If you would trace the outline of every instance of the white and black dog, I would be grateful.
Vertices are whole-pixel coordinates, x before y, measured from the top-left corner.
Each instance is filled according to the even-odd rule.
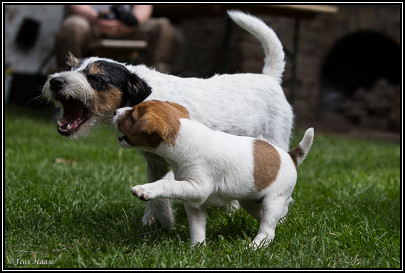
[[[288,152],[290,135],[293,123],[293,111],[285,96],[281,87],[282,75],[285,65],[283,47],[276,34],[262,20],[238,11],[229,11],[229,15],[233,21],[256,37],[262,44],[265,54],[263,74],[249,74],[251,73],[216,75],[208,79],[190,78],[182,78],[158,72],[143,65],[132,66],[104,58],[94,57],[79,60],[70,54],[68,62],[70,70],[50,75],[43,88],[43,97],[62,109],[61,117],[58,122],[57,130],[62,135],[74,138],[84,135],[99,121],[112,121],[114,110],[124,106],[134,106],[143,101],[154,100],[170,101],[183,105],[188,109],[191,119],[197,120],[210,128],[237,135],[255,137],[272,143]],[[149,224],[157,220],[163,228],[171,228],[174,223],[174,216],[169,199],[156,199],[146,203],[145,213],[142,220],[144,224]],[[168,164],[161,158],[150,153],[143,152],[148,164],[147,173],[149,183],[158,180],[167,175],[173,177],[173,173],[168,173]]]

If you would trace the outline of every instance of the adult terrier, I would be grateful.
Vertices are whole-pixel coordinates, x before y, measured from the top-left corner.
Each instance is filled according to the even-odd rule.
[[[145,151],[154,153],[163,158],[170,164],[174,173],[174,178],[164,178],[155,182],[136,186],[132,188],[133,194],[144,200],[152,200],[156,198],[174,198],[184,201],[189,221],[191,240],[192,244],[205,242],[206,215],[205,208],[209,206],[220,206],[236,200],[260,222],[260,231],[252,243],[252,247],[265,246],[274,238],[276,225],[281,218],[287,214],[288,207],[297,178],[297,167],[305,158],[312,144],[314,133],[312,128],[307,130],[302,141],[288,153],[274,145],[256,138],[231,135],[220,131],[215,131],[196,121],[190,120],[188,112],[184,107],[171,102],[147,101],[132,108],[128,107],[117,109],[114,121],[118,129],[126,135],[119,138],[121,146],[126,148],[135,147]]]
[[[191,118],[200,122],[211,128],[237,135],[251,136],[271,142],[285,150],[289,148],[290,134],[293,122],[293,113],[280,85],[285,65],[282,45],[274,31],[258,18],[235,11],[228,12],[232,20],[255,36],[262,44],[265,54],[263,74],[248,74],[217,75],[208,79],[190,78],[181,78],[171,75],[160,73],[143,65],[132,66],[104,58],[94,57],[79,60],[70,55],[68,62],[70,70],[50,75],[43,88],[43,96],[63,110],[56,129],[60,134],[74,138],[84,135],[98,122],[104,120],[111,121],[114,110],[124,106],[134,106],[143,101],[154,100],[172,101],[187,107]],[[169,199],[157,199],[147,202],[143,219],[144,224],[158,220],[163,228],[171,228],[175,222]],[[143,152],[148,164],[147,173],[149,182],[159,180],[167,173],[168,165],[162,158],[147,152]],[[171,171],[168,176],[173,177]]]

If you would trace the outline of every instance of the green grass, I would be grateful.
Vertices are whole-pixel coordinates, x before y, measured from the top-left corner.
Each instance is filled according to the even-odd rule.
[[[51,120],[52,115],[27,111],[11,106],[5,111],[4,238],[5,268],[230,268],[398,268],[402,266],[400,258],[401,206],[400,183],[400,145],[379,141],[358,140],[317,134],[316,127],[314,144],[305,162],[300,166],[298,180],[293,196],[296,201],[290,209],[286,221],[277,227],[275,239],[267,249],[253,251],[245,248],[258,231],[258,224],[243,209],[229,216],[224,209],[213,208],[208,210],[207,238],[209,243],[204,247],[189,248],[188,220],[180,203],[175,203],[177,224],[170,232],[162,232],[157,226],[145,227],[141,225],[144,203],[131,195],[130,189],[133,185],[146,182],[145,164],[141,156],[134,150],[124,150],[119,147],[114,131],[104,127],[85,139],[71,140],[57,134],[55,122]],[[297,144],[303,132],[296,132],[292,144]]]

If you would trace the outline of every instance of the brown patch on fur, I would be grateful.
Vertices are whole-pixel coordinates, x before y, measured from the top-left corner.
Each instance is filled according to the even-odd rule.
[[[130,145],[156,148],[162,140],[172,145],[174,145],[178,132],[180,129],[180,118],[189,118],[189,113],[185,108],[175,103],[169,102],[155,101],[151,101],[143,102],[133,107],[133,110],[131,114],[125,113],[119,121],[117,125],[118,129],[126,135]]]
[[[280,156],[275,147],[268,143],[264,141],[260,140],[255,140],[254,145],[254,150],[253,154],[254,158],[254,181],[255,185],[258,189],[260,191],[266,188],[276,180],[281,164],[281,160]]]
[[[102,116],[106,113],[111,113],[115,111],[120,106],[122,99],[123,94],[120,90],[116,88],[111,85],[107,85],[109,89],[102,90],[100,93],[99,90],[94,90],[93,112],[98,115]],[[102,75],[106,73],[97,63],[93,63],[89,65],[87,73],[93,75]]]
[[[297,168],[297,158],[300,157],[304,156],[304,152],[300,146],[299,145],[297,146],[288,152],[293,161],[296,168]]]
[[[101,92],[92,91],[94,92],[94,99],[93,103],[92,110],[96,115],[103,116],[104,113],[113,113],[119,106],[122,100],[123,93],[119,90],[115,88],[111,87],[111,88],[112,89]]]
[[[98,65],[96,64],[98,63],[94,63],[90,64],[90,65],[88,69],[88,73],[91,74],[95,75],[100,74],[104,74],[104,70]]]

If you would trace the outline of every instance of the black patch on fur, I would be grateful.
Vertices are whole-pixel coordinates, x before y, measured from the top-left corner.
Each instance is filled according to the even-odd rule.
[[[89,83],[94,90],[101,92],[105,92],[109,90],[110,85],[115,87],[123,93],[123,98],[120,107],[127,106],[133,106],[142,102],[150,95],[152,91],[150,86],[146,82],[130,71],[122,64],[105,61],[96,61],[91,65],[96,65],[100,73],[95,74],[91,74],[89,67],[83,71],[86,76]]]

